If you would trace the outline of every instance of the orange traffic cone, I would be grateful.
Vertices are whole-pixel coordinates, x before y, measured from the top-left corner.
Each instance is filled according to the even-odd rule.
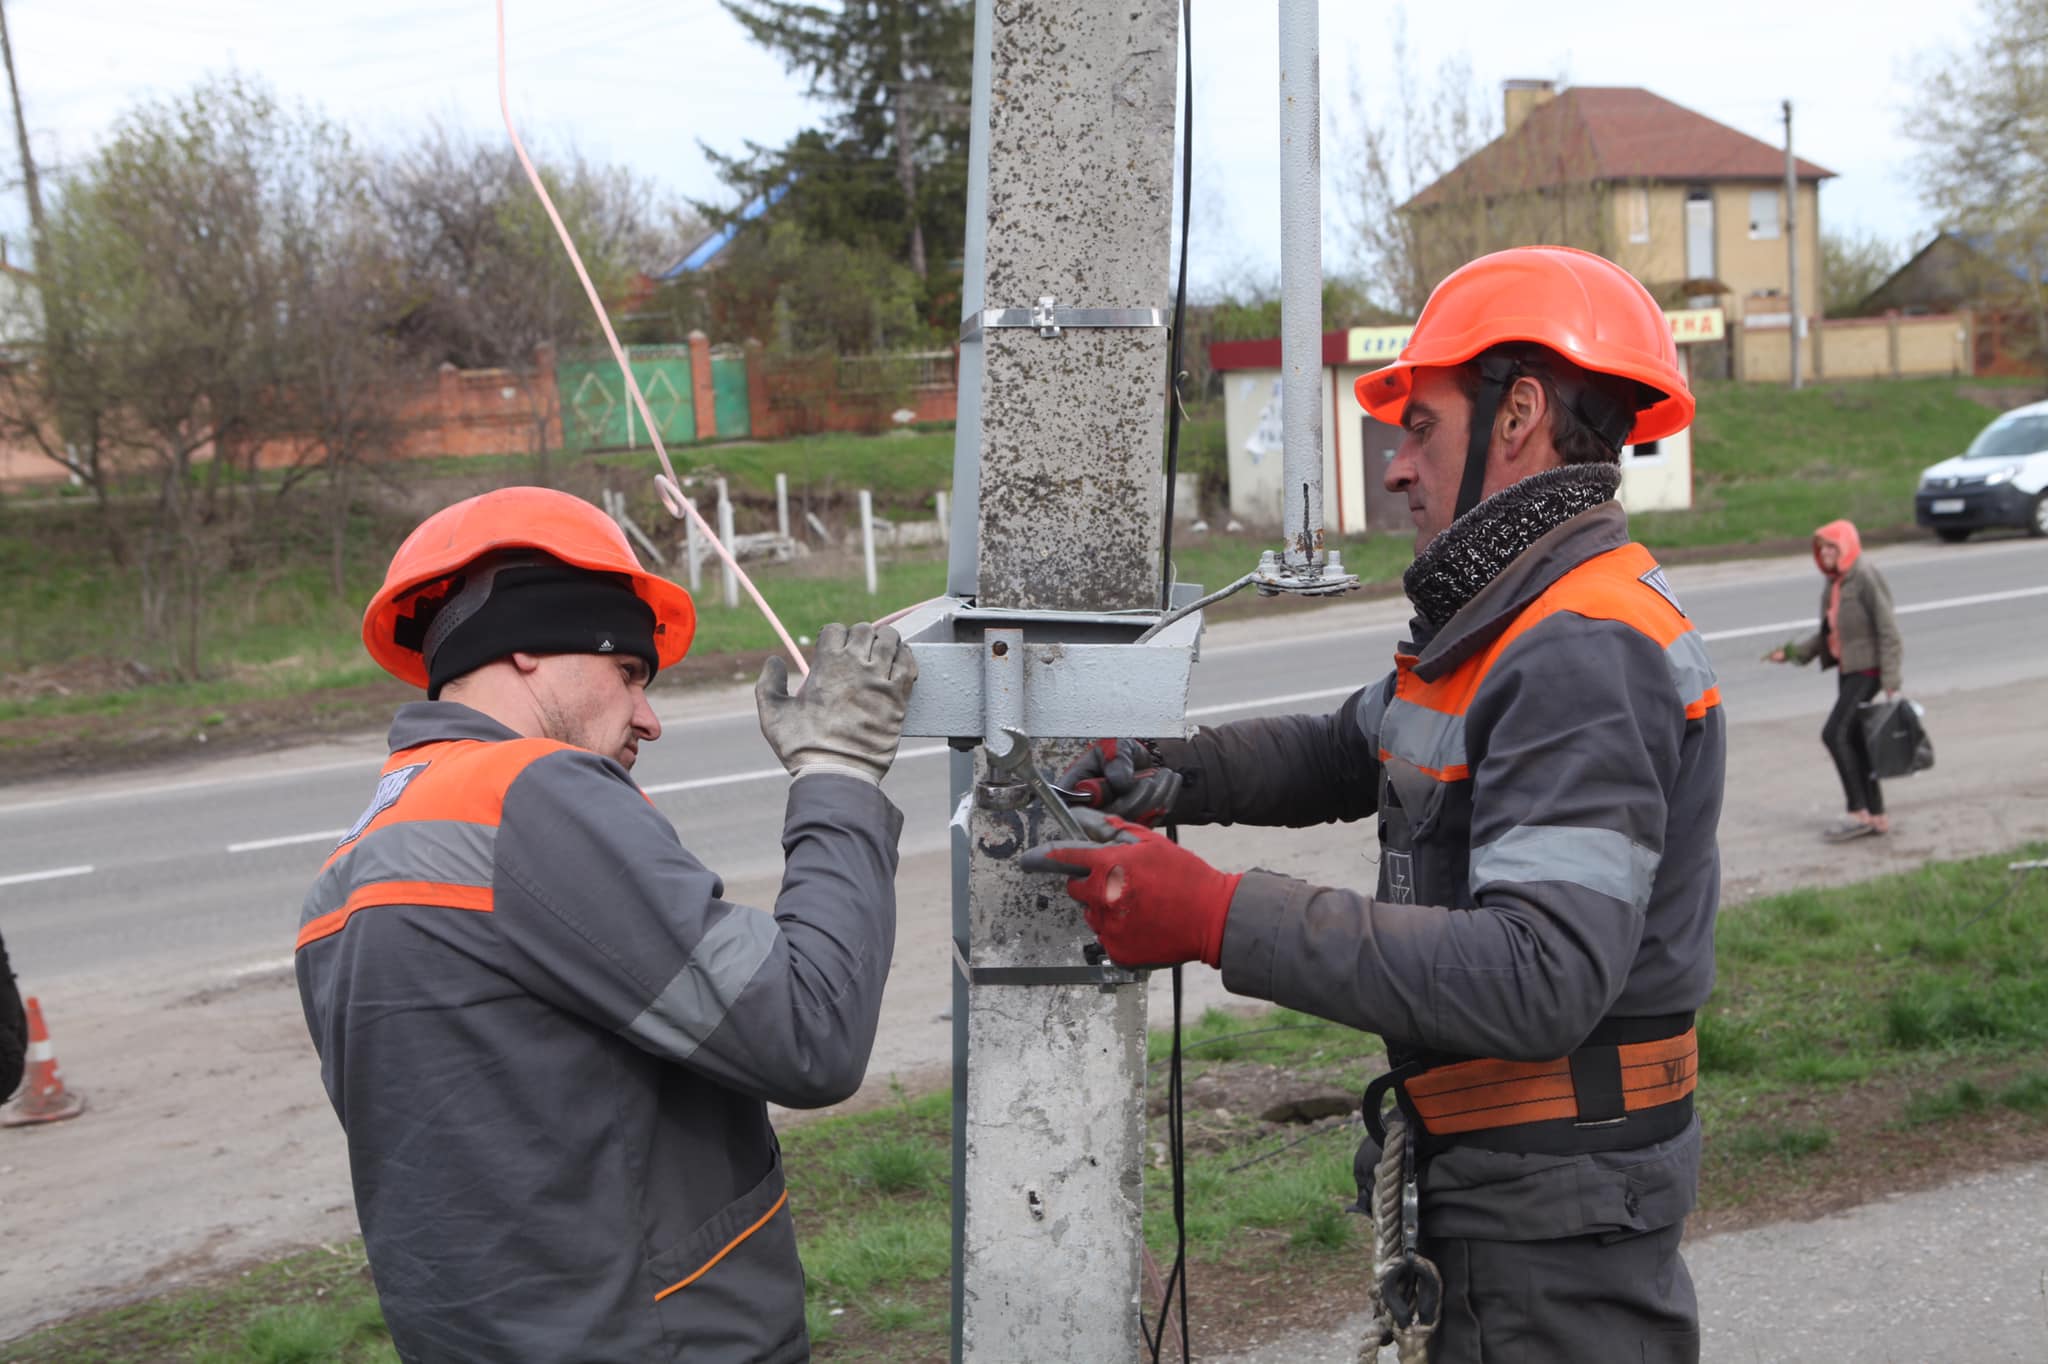
[[[0,1126],[12,1127],[54,1122],[76,1117],[85,1109],[83,1095],[67,1091],[59,1074],[57,1061],[37,999],[31,996],[25,1002],[29,1028],[29,1063],[26,1080],[14,1102],[0,1109]]]

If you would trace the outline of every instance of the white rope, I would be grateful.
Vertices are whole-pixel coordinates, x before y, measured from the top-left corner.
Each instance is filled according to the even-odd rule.
[[[1369,1295],[1370,1321],[1359,1351],[1359,1364],[1375,1364],[1385,1343],[1395,1345],[1399,1364],[1427,1364],[1429,1341],[1437,1322],[1416,1320],[1404,1329],[1393,1320],[1386,1306],[1381,1286],[1387,1273],[1403,1262],[1402,1223],[1402,1201],[1408,1142],[1407,1122],[1397,1104],[1384,1115],[1385,1138],[1374,1176],[1372,1211],[1374,1246]]]
[[[641,415],[664,472],[654,480],[661,501],[676,519],[692,519],[777,634],[802,677],[809,673],[803,654],[732,553],[681,490],[658,427],[575,244],[519,136],[510,109],[503,0],[496,0],[498,84],[502,116],[520,163],[567,252],[621,372],[627,390]]]

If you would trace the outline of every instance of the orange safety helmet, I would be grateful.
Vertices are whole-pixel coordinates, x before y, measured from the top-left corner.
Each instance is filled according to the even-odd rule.
[[[1567,246],[1527,246],[1496,252],[1471,261],[1444,279],[1432,292],[1403,351],[1393,364],[1361,376],[1353,386],[1358,401],[1375,419],[1399,426],[1417,367],[1457,367],[1502,343],[1529,342],[1548,348],[1587,371],[1632,379],[1662,396],[1637,410],[1627,443],[1644,443],[1674,434],[1691,423],[1696,405],[1677,366],[1677,354],[1668,319],[1645,288],[1624,269],[1600,256]]]
[[[621,530],[609,517],[579,497],[547,488],[520,486],[501,489],[460,501],[428,517],[404,540],[392,559],[384,582],[364,613],[363,638],[367,651],[385,670],[402,681],[426,689],[429,685],[428,664],[421,652],[396,642],[399,618],[423,590],[444,582],[493,550],[536,549],[578,568],[627,576],[635,593],[653,611],[655,644],[659,667],[669,667],[685,656],[695,633],[693,600],[683,587],[643,570]]]

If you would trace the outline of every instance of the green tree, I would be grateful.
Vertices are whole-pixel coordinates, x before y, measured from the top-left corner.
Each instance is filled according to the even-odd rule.
[[[930,257],[949,263],[959,255],[964,239],[964,191],[972,43],[972,6],[964,0],[847,0],[837,5],[780,0],[721,0],[752,38],[782,57],[788,69],[809,79],[809,92],[834,108],[827,129],[805,131],[780,150],[749,143],[745,155],[728,158],[705,148],[744,204],[775,185],[786,189],[776,215],[798,221],[812,239],[885,249],[926,281],[931,277]]]
[[[2044,289],[2044,264],[2048,264],[2048,0],[1981,0],[1977,33],[1967,46],[1930,55],[1919,73],[1919,96],[1908,112],[1903,131],[1923,147],[1915,166],[1923,201],[1954,229],[1989,239],[1983,254],[1993,268],[1982,285],[2012,288],[1994,276],[2016,270],[2025,280],[2013,301],[2032,315],[2041,363],[2048,370],[2048,289]]]
[[[228,76],[181,98],[142,106],[119,121],[109,142],[62,191],[49,225],[51,286],[61,290],[70,357],[56,393],[16,394],[15,423],[68,406],[67,436],[90,428],[94,449],[86,466],[102,487],[117,476],[140,475],[152,493],[153,511],[133,554],[146,633],[173,641],[179,672],[192,677],[203,671],[201,629],[207,592],[262,509],[250,476],[282,406],[277,396],[290,375],[295,340],[284,283],[286,242],[323,222],[324,178],[348,159],[346,138],[311,113],[285,108],[254,83]],[[80,392],[81,374],[91,375],[91,393]]]
[[[1898,244],[1878,234],[1827,231],[1820,238],[1822,315],[1829,317],[1856,316],[1865,300],[1895,271],[1901,261]]]

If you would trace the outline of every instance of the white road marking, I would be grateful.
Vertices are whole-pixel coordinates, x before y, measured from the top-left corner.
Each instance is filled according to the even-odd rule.
[[[86,864],[4,876],[0,876],[0,886],[5,886],[50,880],[90,874],[95,869],[93,865]]]
[[[649,796],[718,787],[753,781],[773,779],[787,779],[789,775],[783,767],[756,769],[719,776],[658,784],[641,788]],[[947,752],[949,747],[943,743],[899,750],[897,761],[926,757]]]
[[[1348,696],[1367,683],[1350,685],[1314,691],[1271,696],[1190,708],[1184,713],[1191,718],[1269,706],[1297,704]]]
[[[228,853],[233,854],[315,842],[333,842],[339,840],[346,830],[334,829],[230,844],[225,848]]]
[[[2048,594],[2048,586],[2033,587],[1970,595],[1895,607],[1895,615],[1907,615],[2029,598]],[[1773,633],[1784,630],[1809,628],[1817,624],[1817,617],[1809,616],[1790,621],[1703,633],[1701,638],[1707,642]]]

